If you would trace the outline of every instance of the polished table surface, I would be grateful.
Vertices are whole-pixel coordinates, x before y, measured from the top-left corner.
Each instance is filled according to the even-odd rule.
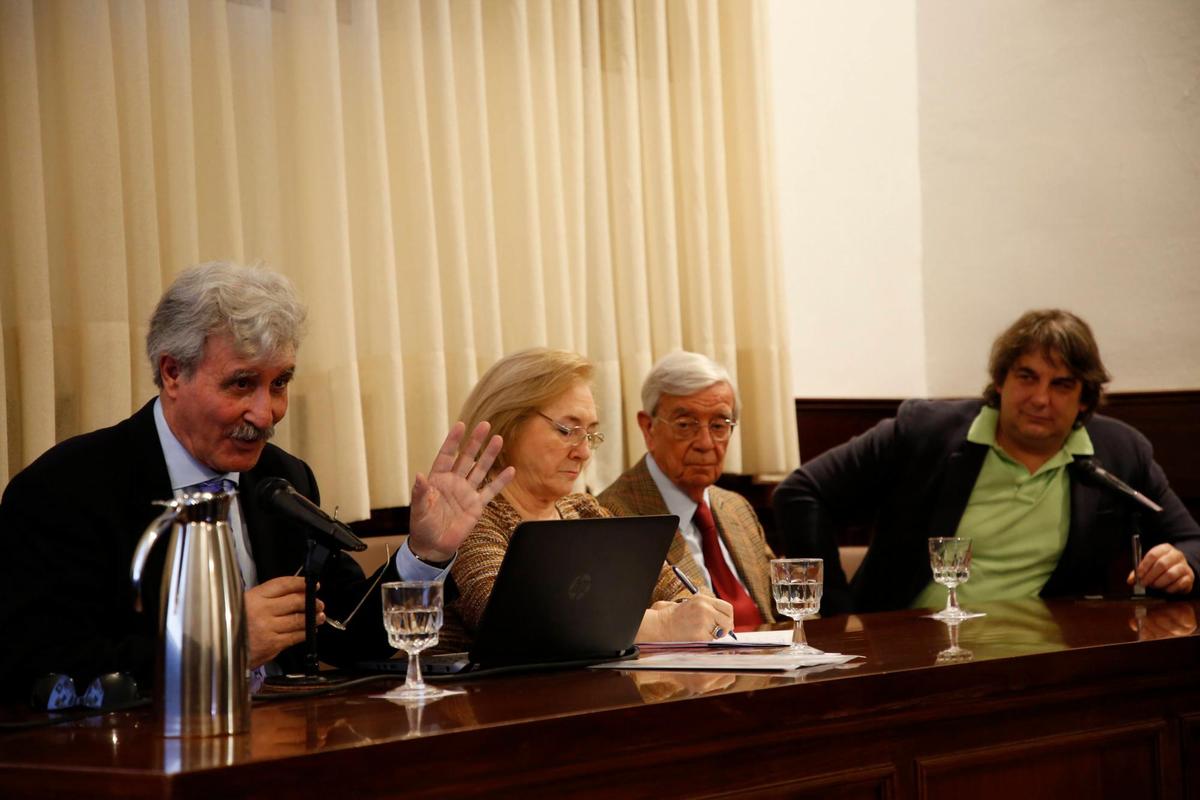
[[[834,618],[806,622],[810,643],[825,650],[863,655],[850,665],[790,673],[735,674],[590,670],[505,676],[450,684],[464,693],[423,706],[406,706],[373,697],[399,682],[387,679],[326,696],[256,702],[248,735],[173,741],[156,735],[149,708],[25,731],[0,733],[0,796],[178,797],[309,796],[615,795],[620,796],[888,797],[1193,796],[1200,749],[1200,637],[1195,636],[1198,603],[1151,600],[1022,601],[979,606],[988,616],[964,622],[957,631],[963,654],[948,654],[950,628],[914,610]],[[8,708],[0,721],[27,718],[30,713]]]

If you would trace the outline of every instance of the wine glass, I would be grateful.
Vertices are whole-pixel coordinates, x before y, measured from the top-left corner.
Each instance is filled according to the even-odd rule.
[[[786,653],[796,655],[818,655],[824,652],[808,645],[803,628],[803,619],[817,614],[822,594],[823,580],[823,560],[818,558],[798,558],[794,559],[776,559],[769,562],[773,597],[780,613],[794,619],[793,640]]]
[[[423,682],[418,653],[436,644],[443,617],[443,585],[441,581],[400,581],[382,583],[383,619],[390,645],[409,654],[405,685],[388,693],[388,699],[424,702],[456,693],[429,685]]]
[[[971,539],[956,537],[934,537],[929,539],[930,562],[934,580],[948,588],[947,604],[944,609],[929,616],[944,621],[954,620],[959,621],[984,616],[982,612],[970,612],[963,609],[958,605],[956,589],[960,585],[966,583],[970,576],[971,552]]]

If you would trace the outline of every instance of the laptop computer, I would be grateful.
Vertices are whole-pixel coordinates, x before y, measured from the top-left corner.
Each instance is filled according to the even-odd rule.
[[[427,677],[476,674],[581,666],[635,655],[634,639],[678,525],[678,516],[663,515],[523,522],[513,533],[469,653],[434,655],[421,658],[422,672]],[[369,671],[405,673],[407,664],[404,658],[359,663],[358,668]]]

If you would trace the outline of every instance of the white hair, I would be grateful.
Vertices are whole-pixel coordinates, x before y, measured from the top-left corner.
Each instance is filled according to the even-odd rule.
[[[206,339],[214,333],[229,333],[239,355],[245,357],[274,354],[288,347],[297,348],[303,335],[306,311],[287,277],[262,267],[246,267],[223,261],[214,261],[194,266],[182,271],[161,298],[150,320],[146,349],[156,386],[163,387],[158,363],[164,354],[176,359],[184,376],[191,377],[203,356]]]
[[[651,416],[655,416],[662,395],[687,396],[720,383],[726,383],[734,394],[733,417],[737,419],[739,411],[737,391],[727,370],[717,362],[702,354],[685,351],[675,351],[663,357],[652,367],[643,384],[641,396],[644,411]]]

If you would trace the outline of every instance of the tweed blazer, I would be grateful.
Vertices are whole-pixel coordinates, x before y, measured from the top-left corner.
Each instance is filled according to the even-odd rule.
[[[733,561],[735,569],[766,623],[775,622],[778,618],[773,609],[768,562],[775,557],[766,541],[764,532],[750,503],[738,494],[711,485],[708,491],[710,505],[719,534]],[[670,513],[651,475],[644,456],[598,496],[599,502],[616,516],[637,516]],[[677,531],[668,553],[668,559],[677,566],[696,584],[709,587],[704,572],[692,557],[682,535]]]
[[[484,509],[475,527],[460,547],[452,569],[452,575],[459,589],[459,598],[445,610],[443,630],[439,638],[438,651],[468,649],[474,633],[481,621],[510,540],[516,528],[524,519],[502,494],[494,498]],[[557,501],[556,507],[562,520],[614,516],[589,494],[570,494]],[[668,566],[664,565],[654,589],[651,601],[670,600],[687,593]]]

